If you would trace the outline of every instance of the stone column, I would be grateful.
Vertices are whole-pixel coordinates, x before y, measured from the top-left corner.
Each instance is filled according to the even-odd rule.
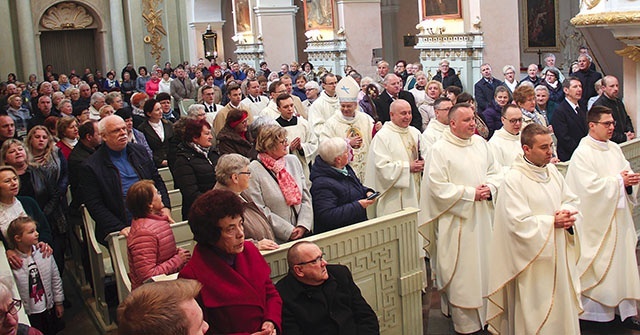
[[[29,73],[34,73],[38,74],[38,78],[42,79],[41,71],[38,70],[36,56],[37,55],[35,41],[34,24],[32,16],[30,1],[16,1],[17,17],[17,23],[14,27],[20,27],[21,31],[19,35],[19,39],[21,55],[22,69],[22,78],[28,78]]]
[[[382,55],[383,59],[390,63],[390,72],[392,72],[394,63],[397,58],[397,54],[396,50],[400,47],[398,36],[396,19],[398,15],[399,6],[395,0],[384,0],[381,5],[381,14],[382,24],[381,28],[383,38],[381,39],[386,42],[383,46],[383,50]]]
[[[113,54],[114,57],[112,66],[116,71],[117,75],[119,75],[121,69],[125,67],[128,62],[127,49],[127,41],[125,31],[125,25],[123,12],[122,1],[109,1],[110,16],[111,34]]]
[[[12,34],[7,33],[0,43],[0,47],[4,51],[5,57],[0,58],[0,69],[4,69],[2,75],[6,77],[7,72],[12,72],[16,73],[21,81],[27,81],[28,75],[23,77],[22,73],[18,73],[16,61],[16,52]],[[12,32],[12,25],[9,7],[9,0],[0,0],[0,31],[7,32]]]
[[[382,30],[380,0],[338,0],[337,3],[338,24],[336,28],[338,30],[342,29],[346,38],[347,56],[347,64],[351,65],[364,75],[373,76],[377,68],[371,64],[372,54],[372,50],[382,46]],[[357,17],[366,18],[366,20],[354,20],[353,17]],[[341,69],[337,69],[337,73],[341,73]]]
[[[288,63],[298,59],[296,37],[295,16],[298,10],[297,6],[291,4],[292,0],[258,0],[254,8],[254,12],[256,16],[258,34],[262,35],[264,43],[264,56],[268,63],[272,65],[272,68],[279,68],[279,64]]]

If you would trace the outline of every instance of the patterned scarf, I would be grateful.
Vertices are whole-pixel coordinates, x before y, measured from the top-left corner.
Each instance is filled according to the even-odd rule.
[[[278,184],[282,192],[288,206],[298,205],[301,204],[301,199],[302,195],[300,190],[294,179],[286,169],[286,165],[285,158],[283,157],[277,160],[265,153],[259,153],[258,157],[260,161],[266,168],[274,173]]]

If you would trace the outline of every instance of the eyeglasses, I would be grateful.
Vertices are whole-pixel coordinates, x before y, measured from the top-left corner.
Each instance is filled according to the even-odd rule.
[[[600,122],[593,122],[596,123],[601,124],[607,128],[612,127],[610,126],[614,126],[615,127],[617,123],[616,123],[615,119],[614,121]]]
[[[22,304],[21,300],[15,299],[14,298],[11,304],[10,304],[7,312],[0,312],[0,324],[2,324],[5,320],[8,314],[15,315],[16,315],[21,308]]]
[[[325,255],[323,252],[320,256],[310,261],[298,263],[295,265],[301,266],[309,264],[314,265],[316,265],[323,260],[324,260]]]
[[[280,144],[284,145],[288,144],[288,139],[286,138],[284,139],[279,141]]]
[[[237,174],[251,175],[251,172],[249,171],[242,171]]]
[[[510,121],[508,122],[514,125],[518,123],[522,123],[524,120],[523,118],[519,118],[517,119],[507,119],[507,121]]]

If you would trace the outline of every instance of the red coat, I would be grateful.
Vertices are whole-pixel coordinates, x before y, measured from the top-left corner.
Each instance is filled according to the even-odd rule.
[[[270,268],[256,247],[250,242],[244,242],[244,251],[236,256],[234,267],[230,265],[214,251],[208,247],[197,244],[195,248],[191,259],[179,273],[179,277],[197,280],[204,285],[197,299],[203,307],[205,321],[209,322],[210,328],[207,334],[249,334],[259,331],[264,321],[272,321],[276,326],[279,335],[281,331],[281,323],[282,301],[270,277]]]
[[[162,274],[169,274],[177,272],[184,264],[177,254],[176,242],[167,217],[150,214],[148,217],[133,220],[131,226],[130,234],[127,238],[128,256],[130,269],[129,275],[133,289],[137,288],[146,280],[154,276]]]

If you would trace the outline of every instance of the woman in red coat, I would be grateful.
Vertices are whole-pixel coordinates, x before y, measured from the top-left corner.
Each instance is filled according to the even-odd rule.
[[[266,335],[281,334],[281,321],[282,301],[270,278],[270,268],[253,243],[244,241],[243,214],[243,204],[237,195],[227,190],[210,190],[199,197],[192,206],[189,215],[189,223],[197,243],[191,259],[179,273],[179,277],[197,280],[204,285],[197,299],[205,314],[205,320],[211,327],[206,334],[251,334]]]
[[[177,248],[174,236],[170,226],[169,218],[160,212],[164,206],[160,194],[156,189],[153,182],[149,180],[142,180],[133,184],[128,191],[126,201],[127,206],[133,217],[130,229],[124,228],[121,233],[127,237],[128,254],[130,269],[129,275],[133,290],[143,284],[145,280],[157,275],[176,273],[183,267],[190,257],[189,251],[181,248]]]

